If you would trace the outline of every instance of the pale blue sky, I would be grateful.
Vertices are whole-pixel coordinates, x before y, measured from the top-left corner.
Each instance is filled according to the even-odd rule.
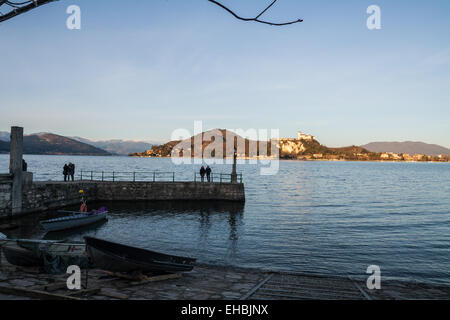
[[[214,128],[279,128],[283,137],[296,136],[297,129],[316,135],[321,143],[331,146],[362,144],[373,141],[394,141],[413,140],[450,146],[450,1],[362,0],[339,1],[331,0],[280,0],[265,17],[274,21],[304,18],[304,23],[279,28],[238,21],[222,10],[204,0],[155,0],[149,1],[77,0],[61,1],[37,9],[0,25],[0,131],[8,130],[11,125],[23,125],[27,133],[47,131],[69,136],[80,136],[95,139],[169,140],[172,131],[178,128],[193,130],[193,120],[203,120],[205,129]],[[260,0],[236,1],[222,1],[243,15],[252,16],[271,1]],[[80,5],[82,12],[82,30],[72,32],[66,28],[66,7],[72,4]],[[367,6],[378,4],[382,11],[382,30],[371,31],[366,28]]]

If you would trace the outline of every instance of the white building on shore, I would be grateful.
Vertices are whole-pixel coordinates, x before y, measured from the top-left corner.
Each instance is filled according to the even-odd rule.
[[[302,131],[298,131],[298,138],[296,139],[300,140],[304,140],[311,141],[316,140],[316,136],[314,136],[302,133]]]

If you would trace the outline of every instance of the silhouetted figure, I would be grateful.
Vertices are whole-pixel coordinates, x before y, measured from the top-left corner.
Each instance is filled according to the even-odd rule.
[[[26,172],[27,170],[27,162],[23,159],[22,158],[22,163],[23,171]]]
[[[206,171],[203,165],[200,170],[201,182],[204,182],[204,178]]]
[[[211,182],[210,179],[211,171],[212,171],[210,167],[208,165],[206,169],[205,172],[206,170],[207,181],[210,182]]]
[[[63,168],[64,181],[67,181],[69,173],[69,168],[67,164],[65,164]]]
[[[68,168],[69,166],[69,174],[71,178],[72,181],[74,181],[75,167],[76,166],[72,163],[69,163]]]

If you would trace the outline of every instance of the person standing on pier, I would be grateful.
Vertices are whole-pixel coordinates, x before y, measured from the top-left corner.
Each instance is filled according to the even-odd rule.
[[[64,181],[68,181],[67,180],[69,173],[69,168],[67,164],[65,164],[63,168]]]
[[[69,163],[69,173],[72,181],[74,181],[75,167],[76,166],[72,163]]]
[[[210,179],[211,171],[212,171],[210,167],[209,166],[208,164],[207,167],[205,171],[206,173],[208,183],[209,182],[211,182]]]
[[[200,170],[201,182],[204,182],[204,178],[206,171],[203,165]]]

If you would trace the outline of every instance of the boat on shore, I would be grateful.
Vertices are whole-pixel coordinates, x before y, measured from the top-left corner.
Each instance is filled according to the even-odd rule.
[[[46,263],[54,258],[61,260],[68,259],[83,259],[87,261],[86,245],[82,242],[76,243],[68,243],[60,241],[38,240],[30,240],[23,239],[19,240],[2,240],[3,244],[2,247],[5,258],[12,265],[24,267],[41,267],[46,265]]]
[[[64,217],[45,220],[40,222],[41,226],[47,231],[50,232],[59,231],[77,228],[92,224],[97,222],[103,220],[107,219],[108,211],[104,208],[100,208],[99,210],[95,210],[88,213],[87,212],[67,211],[58,211],[61,213],[72,214]]]
[[[131,246],[116,243],[91,237],[85,237],[87,252],[95,268],[116,272],[171,273],[192,271],[196,259],[192,258],[169,255]]]
[[[18,245],[17,242],[10,242],[3,245],[2,246],[3,253],[7,261],[11,264],[16,266],[25,267],[30,267],[41,266],[42,262],[41,258],[37,256],[32,250],[26,249]]]
[[[30,242],[26,240],[17,240],[17,244],[21,247],[32,251],[37,253],[42,252],[58,256],[78,256],[87,255],[86,246],[85,242],[75,242],[53,241],[40,241]]]
[[[64,240],[54,240],[48,239],[50,240],[44,239],[12,239],[8,237],[4,234],[0,232],[0,247],[6,244],[15,243],[19,243],[25,247],[28,246],[28,247],[36,245],[45,245],[64,242]]]

